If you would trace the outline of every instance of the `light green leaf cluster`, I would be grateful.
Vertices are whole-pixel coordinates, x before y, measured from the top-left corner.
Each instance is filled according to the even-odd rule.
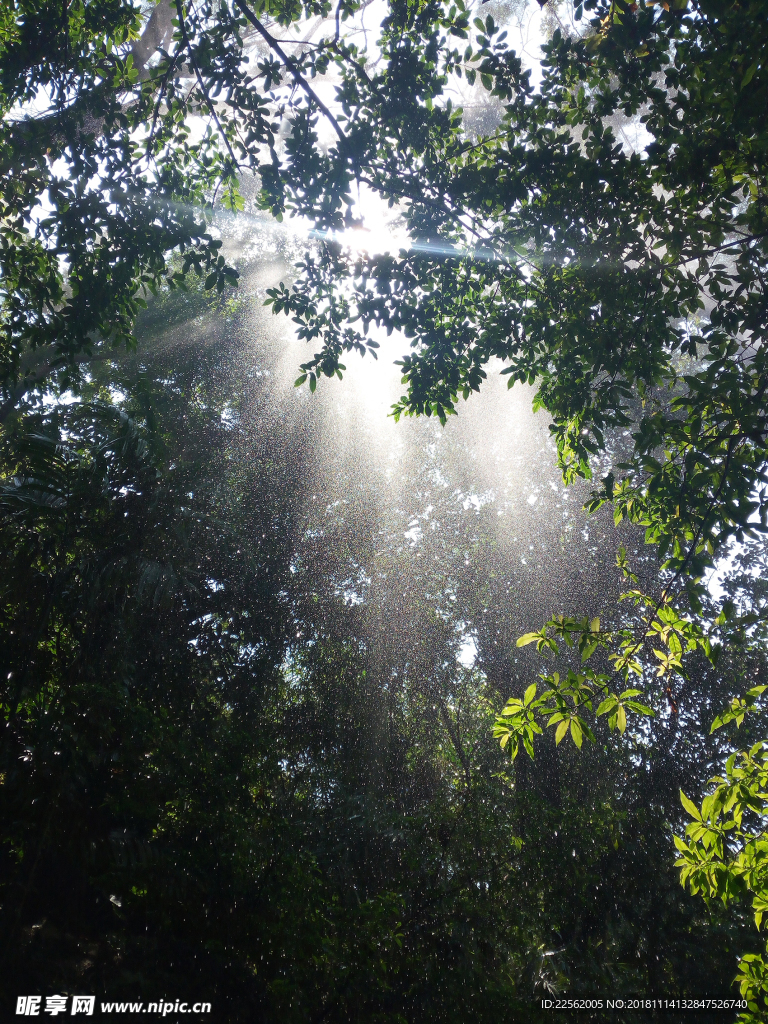
[[[521,743],[530,757],[534,757],[534,737],[543,733],[539,720],[549,728],[555,727],[555,741],[558,746],[568,733],[577,748],[581,748],[585,737],[594,743],[595,735],[587,720],[586,715],[599,717],[607,714],[609,728],[624,733],[627,725],[627,710],[643,716],[654,716],[653,709],[634,700],[642,691],[630,688],[618,694],[607,691],[611,677],[588,670],[577,673],[569,670],[564,679],[556,672],[541,678],[548,687],[537,697],[537,684],[533,683],[528,687],[522,700],[511,697],[494,724],[494,735],[513,760],[517,755]],[[599,697],[605,698],[598,705]]]
[[[716,631],[733,614],[724,612],[708,633],[691,616],[681,613],[666,590],[657,601],[636,586],[621,595],[620,600],[630,602],[636,609],[636,624],[612,629],[602,629],[599,617],[579,619],[562,615],[553,616],[540,630],[524,634],[517,641],[518,648],[535,644],[539,653],[560,655],[562,645],[579,653],[583,665],[600,649],[617,675],[627,683],[631,674],[644,681],[647,670],[654,670],[656,678],[684,675],[683,655],[700,650],[714,665],[721,649],[713,640]],[[580,673],[569,671],[564,684],[557,673],[542,677],[551,687],[534,701],[535,684],[528,688],[525,701],[510,700],[497,720],[495,735],[514,758],[520,742],[533,757],[533,737],[542,730],[536,725],[536,715],[546,718],[548,726],[557,725],[556,742],[561,742],[569,728],[574,741],[579,748],[585,735],[594,742],[594,735],[582,716],[588,714],[597,717],[608,715],[609,727],[623,733],[627,726],[627,711],[648,717],[655,714],[649,705],[635,699],[643,696],[643,689],[625,687],[619,694],[610,690],[612,676],[589,669]],[[625,577],[636,584],[637,578],[627,565],[626,552],[622,547],[616,560]],[[756,699],[754,695],[735,702],[733,716]]]
[[[710,779],[710,790],[699,807],[681,791],[681,802],[692,820],[685,829],[685,839],[675,835],[674,841],[679,854],[676,864],[680,869],[681,883],[693,893],[699,893],[706,899],[719,899],[725,904],[736,899],[749,898],[758,930],[763,927],[768,909],[768,741],[760,741],[747,750],[732,753],[726,762],[724,775]],[[741,958],[737,978],[742,997],[748,1001],[748,1011],[739,1019],[751,1022],[763,1021],[768,1010],[768,963],[761,954],[748,954]],[[759,686],[750,690],[745,699],[733,702],[731,709],[715,719],[712,730],[734,720],[740,725],[746,713],[759,710],[758,701],[767,687]]]

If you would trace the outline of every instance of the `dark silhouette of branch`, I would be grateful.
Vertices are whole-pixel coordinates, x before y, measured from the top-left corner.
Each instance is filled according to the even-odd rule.
[[[188,54],[199,86],[218,131],[225,144],[230,156],[233,171],[237,169],[238,163],[228,138],[224,131],[212,101],[206,88],[193,53],[186,27],[181,0],[174,0],[179,20],[179,25],[184,46]]]
[[[66,146],[78,146],[83,135],[99,136],[103,133],[105,120],[100,111],[109,87],[105,82],[79,96],[64,110],[56,110],[35,118],[24,118],[17,121],[5,121],[4,130],[8,144],[4,151],[16,158],[21,151],[32,161],[41,153]],[[153,10],[140,38],[132,42],[130,50],[141,81],[149,78],[148,61],[158,50],[166,45],[173,30],[171,0],[162,0]],[[4,161],[0,165],[0,174],[12,169]]]
[[[313,90],[300,70],[295,60],[283,50],[278,40],[274,38],[242,0],[234,0],[236,6],[254,27],[271,48],[279,57],[297,84],[323,114],[332,126],[342,144],[346,147],[347,139],[345,134],[335,117]]]
[[[761,233],[749,235],[744,235],[736,239],[718,246],[705,250],[701,250],[679,261],[679,264],[683,264],[718,254],[723,251],[741,245],[760,240],[764,238],[768,237],[768,232],[761,232]]]
[[[5,401],[0,404],[0,425],[5,422],[23,396],[41,384],[56,370],[68,366],[78,365],[88,362],[98,362],[115,357],[115,351],[106,351],[93,353],[81,352],[74,356],[63,356],[48,358],[39,363],[17,384],[11,388]],[[52,345],[47,351],[53,351]]]

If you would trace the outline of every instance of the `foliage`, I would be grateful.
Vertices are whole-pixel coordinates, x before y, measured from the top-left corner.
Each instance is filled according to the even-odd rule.
[[[3,108],[9,115],[43,89],[52,103],[45,117],[5,121],[3,163],[9,183],[3,212],[5,413],[54,366],[73,364],[110,340],[128,340],[141,289],[180,285],[191,268],[220,290],[237,278],[199,214],[217,198],[234,211],[243,207],[237,179],[247,169],[258,173],[261,208],[306,215],[323,232],[342,230],[371,190],[400,209],[415,245],[397,255],[353,253],[328,240],[305,254],[298,282],[269,292],[273,310],[291,313],[303,337],[323,343],[296,383],[343,372],[343,351],[376,352],[369,327],[401,332],[412,344],[401,365],[408,390],[394,412],[445,416],[481,385],[489,359],[502,359],[510,381],[538,382],[535,406],[549,411],[565,480],[591,475],[589,458],[605,449],[605,430],[633,425],[629,459],[611,467],[589,507],[611,501],[617,518],[643,525],[672,576],[667,591],[676,595],[684,584],[695,612],[704,598],[702,576],[726,543],[764,529],[763,286],[766,253],[764,16],[760,2],[665,10],[588,0],[592,29],[580,38],[556,33],[545,49],[543,84],[537,90],[491,17],[474,21],[464,4],[392,5],[381,27],[375,66],[339,35],[339,17],[354,16],[355,4],[339,5],[335,33],[290,55],[244,0],[229,4],[157,5],[145,27],[131,4],[68,10],[68,21],[31,46],[31,12],[5,22]],[[502,123],[488,135],[471,139],[448,95],[452,82],[478,77],[500,106]],[[608,120],[638,116],[650,140],[640,154],[621,148]],[[285,5],[268,10],[280,25],[329,12],[327,5]],[[320,100],[309,79],[335,73],[339,117]],[[202,139],[191,143],[190,118],[208,119]],[[335,135],[330,149],[320,146],[318,115]],[[44,195],[50,210],[36,222],[32,213]],[[276,138],[284,116],[289,133],[282,148]],[[644,400],[639,418],[629,406],[635,393]],[[78,53],[76,74],[60,53]],[[182,254],[181,270],[167,260],[171,250]],[[268,48],[266,60],[256,57],[255,40]]]
[[[575,615],[555,618],[527,640],[560,655],[557,639],[625,675],[619,687],[607,671],[563,669],[508,701],[496,731],[511,752],[532,747],[542,717],[560,739],[598,738],[585,712],[624,733],[627,711],[645,716],[654,703],[652,664],[674,715],[677,689],[694,691],[688,661],[731,644],[756,620],[754,607],[737,616],[709,601],[703,578],[730,544],[766,531],[766,118],[768,25],[764,0],[645,5],[586,0],[574,17],[593,16],[583,36],[555,32],[544,51],[543,80],[537,88],[490,15],[480,19],[462,2],[390,2],[373,60],[341,35],[341,21],[353,18],[361,5],[341,0],[330,32],[289,54],[276,33],[309,16],[328,17],[329,3],[161,2],[147,11],[130,1],[0,4],[0,267],[4,552],[2,601],[10,672],[3,684],[9,820],[17,821],[5,852],[17,926],[30,893],[47,907],[36,873],[79,879],[92,897],[86,944],[106,903],[134,912],[152,887],[110,885],[115,865],[135,856],[150,875],[155,838],[178,873],[163,900],[151,897],[157,934],[207,933],[213,979],[230,967],[248,991],[258,943],[223,893],[259,903],[246,881],[276,871],[266,854],[234,839],[258,830],[252,805],[278,806],[286,793],[276,745],[255,726],[280,720],[291,693],[277,667],[288,651],[284,596],[290,573],[287,542],[262,545],[241,520],[219,545],[217,496],[199,485],[201,451],[166,457],[152,385],[134,387],[135,408],[116,410],[107,390],[71,411],[32,409],[26,400],[51,382],[77,383],[79,366],[133,341],[133,325],[149,291],[185,288],[190,270],[220,294],[238,278],[209,222],[214,205],[243,210],[242,176],[257,174],[259,209],[308,216],[319,231],[292,285],[271,289],[270,306],[293,317],[301,337],[320,344],[296,383],[342,374],[344,352],[377,353],[372,331],[400,332],[412,345],[401,364],[406,391],[392,412],[446,418],[482,384],[494,359],[513,383],[537,384],[535,408],[548,411],[565,481],[591,477],[598,457],[609,459],[589,509],[612,503],[616,520],[641,526],[660,554],[662,591],[633,587],[625,620],[607,630]],[[315,854],[294,856],[287,829],[284,906],[311,890],[306,942],[337,952],[313,961],[299,941],[292,960],[308,965],[298,990],[314,993],[313,1013],[355,1004],[372,970],[377,993],[387,991],[400,943],[402,891],[337,902]],[[334,235],[358,221],[371,192],[400,210],[411,241],[398,255],[347,251]],[[447,93],[458,80],[481,86],[501,108],[498,128],[474,137]],[[288,1019],[309,1011],[282,988],[277,968],[259,995]],[[638,117],[648,138],[641,152],[620,146],[610,121]],[[203,871],[188,840],[212,848],[222,833],[230,860],[213,855]],[[202,764],[211,788],[192,789],[179,761]],[[334,74],[337,109],[325,105],[312,81]],[[398,970],[409,980],[418,968],[416,929]],[[245,551],[258,594],[246,595],[236,571]],[[77,852],[76,821],[91,840],[92,870]],[[55,824],[67,838],[53,853],[46,837]],[[198,409],[208,441],[223,429]],[[341,676],[350,653],[341,645],[331,659]],[[759,991],[761,960],[742,960]],[[716,799],[700,814],[717,830]],[[53,768],[65,747],[71,764],[63,774]],[[127,947],[148,949],[135,925]],[[624,429],[630,437],[618,458],[613,440]],[[345,982],[330,997],[323,973]],[[742,770],[760,775],[758,751]],[[352,943],[353,923],[372,939]],[[284,799],[303,804],[299,786]],[[135,792],[112,776],[132,777]]]
[[[504,651],[503,688],[456,664],[456,621],[477,625],[480,666],[494,665],[496,628],[526,619],[492,542],[497,511],[463,510],[451,486],[428,497],[440,529],[425,531],[422,560],[401,551],[410,512],[387,503],[388,481],[351,490],[339,469],[344,506],[329,485],[311,484],[320,438],[297,393],[293,411],[270,407],[270,381],[281,352],[254,360],[248,319],[205,345],[141,351],[129,361],[96,363],[79,400],[26,410],[3,439],[2,658],[13,674],[3,682],[2,847],[0,862],[4,998],[21,991],[92,991],[111,999],[150,1000],[161,990],[209,998],[222,1021],[382,1020],[395,1021],[536,1020],[531,1001],[554,990],[696,992],[714,984],[726,990],[737,954],[750,948],[751,928],[683,892],[668,861],[667,817],[679,822],[676,794],[717,751],[699,723],[662,725],[646,742],[609,740],[575,757],[543,749],[535,766],[506,766],[490,733],[496,706],[510,694],[514,663]],[[431,431],[404,470],[413,494],[437,471],[458,485],[468,462],[462,446],[430,460]],[[681,706],[693,712],[729,691],[732,681],[708,676]],[[491,600],[458,572],[470,547],[477,575],[508,595]],[[358,604],[345,602],[343,593],[356,577],[382,581]],[[558,561],[564,577],[584,555],[579,543]],[[176,293],[160,305],[171,321],[188,297]],[[370,510],[385,509],[384,528]],[[399,616],[390,613],[396,585]]]
[[[693,820],[686,828],[687,842],[675,835],[675,844],[680,854],[676,864],[681,870],[681,881],[694,893],[700,893],[707,899],[719,899],[725,904],[749,894],[757,928],[761,927],[768,905],[768,837],[765,826],[768,801],[768,744],[759,740],[749,750],[731,753],[726,762],[724,775],[709,780],[710,791],[698,808],[681,790],[681,802]],[[746,1021],[762,1021],[768,1008],[768,965],[760,954],[750,953],[740,959],[737,980],[742,997],[747,1000],[748,1010],[739,1018]],[[767,688],[761,685],[750,689],[744,699],[733,699],[730,709],[715,719],[712,732],[733,720],[741,726],[745,714],[758,710],[758,701]]]
[[[701,601],[700,579],[717,549],[764,526],[763,285],[766,258],[764,12],[762,4],[714,2],[676,10],[587,2],[592,27],[583,37],[565,38],[558,30],[545,49],[544,78],[538,91],[491,17],[474,20],[463,4],[392,5],[382,24],[375,67],[337,32],[291,56],[244,1],[191,8],[156,6],[141,38],[139,9],[127,4],[68,8],[68,20],[31,45],[31,12],[5,19],[3,109],[8,114],[43,89],[52,102],[45,117],[5,121],[4,382],[10,402],[23,375],[43,370],[29,354],[50,345],[52,362],[73,361],[103,339],[127,339],[140,287],[183,281],[164,255],[177,248],[212,288],[236,280],[195,209],[218,197],[234,210],[242,206],[236,177],[247,168],[259,173],[261,207],[308,215],[322,230],[341,230],[353,217],[355,188],[375,192],[400,208],[416,246],[395,256],[350,253],[331,241],[306,254],[299,282],[272,291],[273,308],[292,313],[303,336],[323,343],[300,377],[336,374],[343,351],[375,349],[369,326],[404,332],[413,347],[402,363],[408,391],[395,411],[445,416],[481,385],[489,359],[502,359],[511,381],[538,381],[537,405],[550,413],[565,479],[590,474],[589,457],[605,447],[605,429],[632,423],[628,398],[638,392],[647,403],[634,429],[630,459],[607,474],[593,502],[612,501],[617,516],[644,525],[669,570],[688,581],[692,600]],[[473,140],[447,96],[452,81],[477,77],[500,105],[503,121],[491,134]],[[621,148],[608,119],[638,116],[650,139],[640,154]],[[332,71],[337,75],[338,117],[320,100],[309,79]],[[287,4],[269,9],[281,26],[330,8]],[[190,117],[201,115],[210,123],[199,142],[190,142]],[[51,209],[33,231],[29,216],[44,194]],[[245,72],[254,39],[267,46],[267,57]],[[330,149],[320,147],[318,114],[335,134]],[[289,137],[278,153],[279,117],[288,117]],[[337,14],[350,18],[357,7],[342,3]],[[75,71],[61,53],[78,53]]]
[[[604,450],[606,428],[633,426],[630,457],[607,474],[590,507],[612,501],[617,519],[641,523],[677,582],[685,581],[694,604],[702,600],[700,578],[726,540],[763,528],[764,382],[765,162],[764,83],[760,66],[766,20],[761,6],[712,4],[682,12],[588,4],[598,36],[567,39],[557,32],[545,50],[543,83],[537,92],[491,18],[477,24],[476,48],[469,47],[462,66],[472,74],[476,68],[502,107],[502,124],[486,138],[469,139],[450,104],[423,108],[424,134],[415,156],[398,137],[399,122],[378,117],[377,100],[388,79],[377,75],[354,111],[377,126],[377,147],[400,172],[384,194],[404,201],[407,224],[416,244],[396,257],[327,251],[306,257],[300,282],[272,293],[273,306],[297,316],[306,338],[323,337],[324,349],[303,367],[306,372],[334,373],[341,352],[363,345],[369,325],[405,333],[413,349],[401,362],[408,389],[394,413],[434,414],[444,421],[459,399],[480,388],[489,359],[501,359],[511,380],[538,384],[536,406],[550,412],[565,480],[590,475],[590,457]],[[438,64],[444,77],[461,59],[446,40],[417,42],[407,34],[412,22],[395,14],[384,23],[383,54],[389,58],[405,37],[425,69]],[[638,115],[650,139],[642,154],[623,149],[607,120]],[[629,399],[638,392],[645,404],[635,421]],[[418,245],[421,239],[443,245],[438,255]]]
[[[640,660],[644,646],[654,644],[655,674],[667,683],[667,694],[671,695],[671,677],[675,674],[684,675],[683,655],[700,649],[714,665],[720,652],[696,621],[679,613],[665,591],[657,602],[637,588],[621,594],[620,601],[630,601],[639,612],[622,628],[601,631],[599,618],[579,620],[561,615],[554,617],[539,631],[526,633],[516,641],[520,648],[536,642],[537,652],[560,654],[559,640],[580,653],[582,664],[590,660],[598,649],[612,652],[606,656],[615,673],[620,673],[628,683],[631,673],[642,680],[646,668]],[[556,726],[556,745],[569,733],[579,749],[585,736],[594,743],[596,738],[583,716],[586,711],[597,717],[607,714],[609,727],[623,734],[627,725],[627,711],[646,716],[654,716],[653,710],[635,699],[644,691],[630,687],[617,694],[611,690],[612,676],[589,668],[581,672],[569,671],[562,681],[558,672],[541,677],[551,687],[536,699],[537,683],[529,684],[523,701],[511,698],[498,718],[493,732],[514,759],[521,739],[530,757],[534,756],[533,739],[535,734],[542,734],[535,717],[547,717],[547,727]],[[626,552],[622,546],[616,558],[624,577],[637,585],[639,577],[626,566]],[[732,603],[717,617],[715,630],[734,617]],[[745,701],[736,699],[735,707],[741,709]],[[752,622],[755,616],[745,616],[742,621]],[[670,696],[670,706],[677,709]]]

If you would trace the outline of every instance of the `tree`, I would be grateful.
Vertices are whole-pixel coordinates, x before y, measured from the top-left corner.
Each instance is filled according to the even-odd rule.
[[[291,55],[244,0],[229,5],[156,6],[147,21],[130,3],[68,7],[64,22],[54,11],[8,8],[3,24],[4,204],[2,220],[5,413],[55,366],[74,366],[112,341],[128,340],[142,289],[179,283],[191,267],[219,290],[237,279],[199,213],[215,199],[236,210],[242,205],[237,183],[246,170],[257,172],[263,208],[309,216],[320,231],[335,231],[354,221],[359,197],[371,190],[401,209],[415,246],[397,256],[351,253],[328,239],[307,254],[298,283],[272,292],[273,309],[292,313],[303,336],[322,340],[321,350],[302,367],[313,389],[318,375],[340,373],[343,351],[375,351],[371,324],[412,339],[402,370],[409,389],[394,413],[446,415],[481,385],[489,359],[502,359],[511,381],[538,381],[536,406],[550,412],[565,480],[591,475],[589,458],[604,450],[609,426],[634,430],[627,454],[604,477],[591,506],[613,502],[616,518],[641,523],[662,554],[669,599],[684,586],[696,612],[705,571],[725,545],[763,527],[764,402],[765,121],[762,5],[714,3],[678,8],[585,5],[594,16],[584,37],[556,34],[545,49],[544,80],[537,91],[490,18],[473,26],[464,5],[393,5],[382,23],[375,66],[340,34],[340,21],[355,14],[354,3],[337,7],[334,31]],[[478,77],[504,110],[501,124],[487,135],[471,139],[446,94],[452,79]],[[618,113],[640,117],[650,140],[641,153],[624,151],[606,121]],[[331,8],[313,4],[269,9],[280,27]],[[309,79],[335,72],[338,116],[323,102]],[[39,94],[51,102],[43,117],[15,117]],[[190,118],[208,119],[202,138],[191,142]],[[321,120],[333,134],[332,145],[321,145]],[[290,132],[278,153],[281,116]],[[630,406],[635,393],[644,400],[640,416]],[[51,28],[37,35],[35,17]]]
[[[5,719],[0,770],[2,990],[12,1008],[19,991],[89,991],[109,1000],[152,1001],[162,990],[211,1000],[222,1021],[396,1020],[536,1020],[532,999],[556,990],[637,992],[657,983],[678,995],[727,989],[738,955],[755,947],[750,918],[706,906],[679,887],[669,853],[668,820],[681,824],[680,786],[698,798],[720,753],[719,736],[707,737],[708,711],[734,689],[731,677],[704,671],[679,701],[685,727],[672,718],[643,735],[600,732],[600,745],[580,753],[544,745],[535,765],[507,765],[490,731],[495,712],[532,667],[508,642],[539,609],[520,600],[553,571],[574,602],[583,590],[579,569],[593,545],[610,546],[611,534],[557,544],[563,516],[553,492],[536,533],[550,544],[546,565],[518,565],[498,550],[498,503],[465,504],[485,467],[461,438],[424,420],[398,426],[416,439],[400,464],[404,494],[394,503],[385,473],[350,475],[373,441],[365,431],[354,431],[350,451],[317,466],[338,396],[295,392],[280,406],[273,378],[285,357],[278,339],[254,352],[254,302],[200,322],[201,296],[192,289],[152,300],[134,356],[95,363],[76,400],[28,406],[4,434],[0,515],[0,655],[12,672],[0,690]],[[477,635],[478,669],[457,664],[461,622]],[[412,550],[403,535],[426,502],[434,524]],[[603,590],[616,573],[606,563]]]
[[[593,462],[613,445],[610,431],[628,430],[627,451],[609,464],[589,507],[613,503],[615,517],[641,525],[663,560],[660,588],[647,594],[623,562],[640,615],[609,627],[594,619],[558,618],[530,639],[544,649],[574,643],[585,660],[607,653],[627,681],[617,686],[606,665],[549,676],[545,703],[530,689],[520,705],[508,705],[506,736],[530,742],[539,727],[534,710],[579,744],[601,711],[618,730],[645,706],[627,677],[634,671],[645,691],[652,666],[667,683],[669,707],[674,709],[686,651],[717,656],[718,644],[751,623],[709,603],[703,579],[719,553],[766,527],[765,291],[766,253],[766,23],[764,2],[633,5],[587,0],[574,16],[593,15],[584,36],[555,33],[545,50],[544,78],[537,89],[490,17],[474,20],[464,3],[390,4],[372,62],[340,32],[359,7],[340,2],[330,33],[291,52],[279,32],[306,15],[329,16],[330,5],[182,4],[155,6],[149,18],[129,3],[2,7],[2,259],[4,417],[56,367],[74,376],[80,363],[129,338],[143,289],[183,285],[191,268],[219,291],[237,279],[199,211],[219,201],[234,211],[243,205],[238,182],[247,169],[258,174],[260,208],[309,216],[324,240],[305,254],[296,283],[272,290],[272,309],[291,313],[307,340],[321,339],[320,350],[303,365],[300,380],[342,374],[345,351],[376,352],[371,327],[404,333],[413,346],[402,363],[407,390],[394,412],[445,417],[482,385],[490,359],[501,359],[512,382],[538,383],[536,406],[550,412],[565,480],[591,476]],[[413,245],[396,255],[349,252],[332,235],[358,220],[369,191],[400,207]],[[477,79],[503,106],[502,124],[487,134],[471,138],[447,95],[453,78]],[[649,140],[640,153],[624,151],[607,122],[619,115],[640,117]],[[334,71],[337,107],[323,102],[316,81]],[[43,117],[20,116],[42,95],[51,106]],[[243,61],[255,41],[262,47],[254,73]],[[209,121],[200,139],[190,132],[197,116]]]

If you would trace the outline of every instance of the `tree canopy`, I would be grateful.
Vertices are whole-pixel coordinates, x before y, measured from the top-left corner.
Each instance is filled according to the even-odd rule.
[[[541,695],[535,682],[513,694],[496,721],[497,736],[513,754],[551,727],[579,747],[604,726],[623,735],[632,716],[660,714],[655,685],[673,716],[702,658],[758,657],[763,640],[761,600],[712,600],[707,575],[726,553],[738,558],[767,527],[768,9],[764,0],[645,3],[588,0],[545,42],[540,82],[535,80],[492,17],[464,2],[390,2],[367,50],[345,33],[364,5],[348,2],[0,3],[0,418],[5,425],[9,579],[32,576],[40,588],[8,591],[8,622],[25,621],[24,641],[15,631],[11,647],[22,660],[8,678],[8,757],[26,748],[17,731],[32,672],[40,672],[34,699],[67,686],[83,636],[132,638],[114,654],[111,684],[89,677],[86,701],[113,684],[107,728],[139,633],[108,616],[149,591],[181,616],[164,640],[209,656],[239,636],[236,646],[272,669],[243,668],[232,653],[232,687],[240,671],[266,679],[287,652],[283,622],[271,622],[284,589],[279,583],[259,611],[209,609],[204,577],[186,565],[192,604],[173,604],[177,572],[147,549],[186,550],[195,531],[208,528],[183,515],[177,531],[169,508],[182,507],[185,492],[153,483],[158,455],[147,404],[147,436],[104,395],[67,415],[47,413],[41,398],[54,374],[59,387],[135,340],[134,325],[150,294],[187,289],[192,272],[208,290],[223,294],[239,275],[211,226],[213,210],[255,208],[279,218],[302,217],[314,227],[293,280],[270,289],[273,312],[290,314],[300,335],[318,349],[301,367],[298,384],[344,375],[346,352],[376,356],[381,331],[407,339],[402,359],[403,392],[393,416],[428,415],[445,422],[491,370],[536,387],[534,408],[546,410],[565,482],[599,475],[587,508],[609,506],[657,547],[660,571],[648,587],[624,551],[625,613],[557,616],[520,640],[556,655]],[[695,888],[725,900],[749,890],[762,925],[767,846],[750,816],[764,814],[764,746],[729,761],[717,776],[686,842],[678,836],[683,874]],[[167,696],[142,695],[129,705],[131,717],[157,698],[182,732],[187,699],[212,711],[194,718],[194,729],[225,735],[232,762],[260,756],[243,751],[230,711],[240,700],[195,689],[193,671],[157,667]],[[384,202],[402,217],[408,239],[397,252],[367,252],[344,244],[344,232],[363,223],[368,202]],[[58,592],[96,572],[106,597],[86,629],[53,614]],[[740,674],[738,692],[724,695],[717,726],[759,709],[763,683]],[[492,123],[475,128],[451,96],[464,81],[488,96]],[[763,960],[744,960],[744,988],[757,1014],[768,990]],[[381,893],[363,912],[394,920],[400,911]],[[272,587],[270,552],[257,552],[265,595]],[[641,141],[634,147],[619,139],[624,122],[640,125]],[[116,551],[132,582],[109,582]],[[188,632],[203,619],[216,634],[204,639]],[[322,644],[309,658],[322,681]],[[259,689],[242,697],[246,722]],[[335,665],[353,656],[333,647]]]
[[[716,671],[700,656],[674,715],[666,715],[663,685],[648,698],[659,713],[650,730],[611,731],[602,717],[582,751],[541,741],[536,761],[507,762],[491,732],[497,709],[527,686],[536,658],[513,643],[532,616],[540,616],[546,578],[576,607],[618,587],[610,561],[611,517],[592,522],[590,538],[563,529],[562,498],[549,488],[526,565],[499,548],[497,502],[476,509],[461,499],[481,486],[482,458],[423,420],[397,425],[419,438],[402,464],[403,498],[394,502],[386,475],[353,476],[373,439],[361,431],[329,482],[318,474],[336,400],[330,389],[309,398],[296,391],[288,409],[276,402],[273,374],[283,355],[280,338],[254,356],[251,315],[197,323],[200,296],[192,290],[154,301],[139,324],[139,349],[131,358],[95,363],[76,400],[30,409],[3,435],[0,558],[4,729],[0,751],[0,934],[3,947],[0,996],[11,1011],[20,992],[93,992],[108,1000],[153,1001],[159,992],[212,1001],[217,1021],[436,1021],[547,1020],[538,1000],[553,992],[728,994],[738,958],[757,948],[748,906],[708,906],[679,886],[668,826],[684,835],[680,788],[698,800],[730,747],[709,725],[734,691],[768,676],[764,651],[747,647],[725,651]],[[476,634],[478,665],[467,670],[456,659],[462,622]],[[415,551],[402,538],[425,502],[434,507]],[[188,344],[153,345],[147,321],[164,340],[175,319]],[[747,571],[733,569],[740,586],[758,586]],[[545,449],[530,474],[536,479],[551,452]]]
[[[200,211],[216,199],[237,210],[242,174],[257,172],[261,207],[308,216],[320,231],[338,229],[358,217],[359,189],[370,190],[401,207],[414,247],[397,255],[350,254],[329,240],[307,254],[298,282],[273,294],[274,308],[289,310],[321,348],[303,367],[311,382],[339,371],[343,351],[370,348],[371,323],[412,339],[402,370],[408,388],[395,413],[450,415],[458,398],[479,389],[490,358],[501,359],[511,380],[538,381],[537,403],[551,414],[565,478],[590,474],[589,458],[604,449],[607,426],[633,426],[625,468],[612,467],[594,499],[612,501],[617,515],[644,524],[674,572],[698,580],[717,548],[763,523],[765,263],[765,5],[715,2],[696,5],[585,4],[589,30],[567,38],[558,29],[545,49],[542,83],[536,89],[491,19],[474,19],[463,4],[390,5],[371,64],[339,30],[357,6],[339,3],[333,32],[291,54],[259,18],[269,16],[278,27],[332,11],[329,5],[250,7],[244,2],[154,7],[148,20],[137,5],[110,3],[58,7],[6,5],[3,21],[3,380],[7,407],[53,365],[75,361],[96,346],[129,339],[140,291],[194,268],[219,289],[235,279]],[[445,91],[455,76],[476,77],[499,102],[500,123],[485,135],[470,135]],[[641,151],[626,152],[608,121],[638,115],[648,139]],[[333,69],[338,112],[333,114],[314,86]],[[15,115],[41,96],[49,106],[35,117]],[[633,418],[628,400],[636,393],[645,399],[642,416]],[[205,132],[191,132],[193,114],[207,120]],[[171,251],[181,252],[183,268],[167,263]],[[278,152],[281,123],[289,132]]]

